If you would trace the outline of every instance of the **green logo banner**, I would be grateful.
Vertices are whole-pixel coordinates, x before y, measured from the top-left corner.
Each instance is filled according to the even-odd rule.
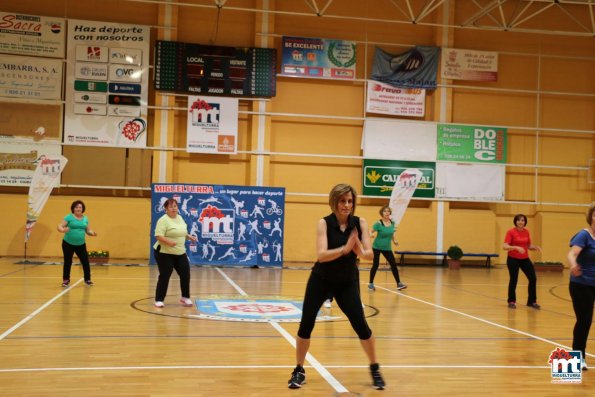
[[[437,161],[459,161],[485,163],[505,163],[506,159],[506,143],[507,129],[494,127],[476,126],[444,125],[438,123],[437,146]]]
[[[364,159],[363,166],[363,194],[371,196],[384,196],[389,197],[400,174],[407,169],[412,168],[420,170],[422,174],[418,185],[412,197],[435,198],[435,180],[436,168],[434,162],[399,161],[391,160],[384,160]]]

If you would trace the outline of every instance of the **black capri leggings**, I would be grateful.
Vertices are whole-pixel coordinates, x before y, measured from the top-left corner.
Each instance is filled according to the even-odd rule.
[[[154,254],[157,261],[159,272],[158,282],[157,283],[155,300],[163,302],[166,297],[170,278],[174,268],[180,277],[180,285],[182,297],[186,298],[190,298],[190,267],[188,258],[186,254],[177,255],[162,253],[154,249]]]
[[[72,245],[68,243],[64,240],[62,240],[62,249],[64,258],[63,275],[63,280],[70,280],[71,268],[73,259],[73,255],[76,254],[80,261],[83,268],[84,276],[84,281],[90,281],[91,279],[90,263],[89,262],[86,244],[78,245]]]
[[[319,275],[315,273],[311,273],[307,285],[305,293],[302,312],[302,316],[298,332],[299,337],[305,339],[310,339],[312,331],[314,328],[317,315],[322,304],[330,296],[334,296],[339,307],[348,318],[353,329],[361,340],[367,340],[372,336],[372,332],[367,324],[362,307],[358,279],[338,283],[325,280]]]
[[[595,295],[595,286],[578,283],[571,281],[569,284],[569,290],[571,297],[576,318],[576,322],[573,331],[573,342],[572,346],[573,350],[581,350],[584,359],[588,337],[593,318]]]
[[[380,258],[380,254],[382,254],[389,264],[394,278],[397,283],[400,283],[400,279],[396,261],[393,254],[391,250],[383,250],[373,249],[373,264],[369,276],[369,282],[372,284],[374,281],[375,276],[379,266]]]

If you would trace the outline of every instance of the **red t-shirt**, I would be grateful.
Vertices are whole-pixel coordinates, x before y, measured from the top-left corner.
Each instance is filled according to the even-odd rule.
[[[507,231],[504,242],[511,246],[519,246],[525,249],[525,252],[522,254],[516,250],[508,250],[508,256],[518,259],[525,259],[529,257],[528,251],[531,244],[530,234],[526,228],[520,231],[515,227]]]

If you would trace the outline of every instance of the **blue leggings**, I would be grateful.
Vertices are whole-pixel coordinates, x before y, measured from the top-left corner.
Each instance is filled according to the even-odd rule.
[[[314,328],[317,315],[322,304],[330,295],[334,297],[339,307],[348,318],[352,327],[357,334],[359,339],[366,340],[372,336],[372,332],[369,327],[365,318],[360,296],[359,283],[358,279],[339,282],[335,282],[323,279],[321,276],[313,272],[310,276],[306,288],[302,311],[302,316],[298,332],[299,337],[305,339],[309,339]]]

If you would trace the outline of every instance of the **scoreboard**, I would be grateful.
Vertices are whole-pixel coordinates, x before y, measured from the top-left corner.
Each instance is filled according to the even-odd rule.
[[[157,41],[155,52],[154,86],[156,90],[183,92],[198,95],[216,95],[250,97],[274,97],[276,93],[276,49],[262,48],[242,48],[215,46],[166,41]]]

